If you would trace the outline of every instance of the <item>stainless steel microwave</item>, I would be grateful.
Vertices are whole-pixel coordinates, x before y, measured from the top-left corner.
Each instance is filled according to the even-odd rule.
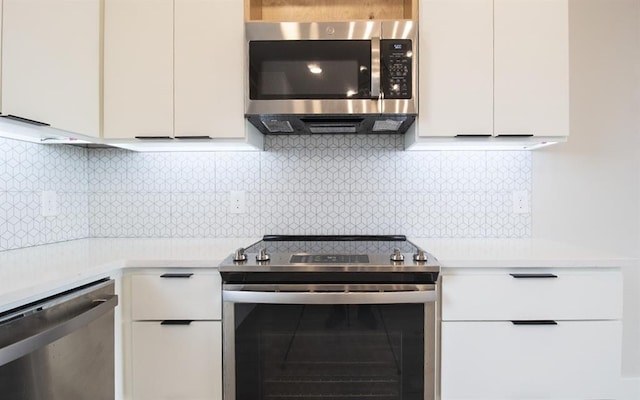
[[[414,122],[417,111],[416,89],[417,85],[417,23],[409,20],[393,21],[366,21],[299,23],[246,22],[246,116],[262,133],[403,133]]]

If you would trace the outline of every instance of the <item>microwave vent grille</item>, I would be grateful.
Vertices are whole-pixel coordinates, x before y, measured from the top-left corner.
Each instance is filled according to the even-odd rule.
[[[388,119],[384,120],[375,120],[372,131],[374,132],[387,131],[398,131],[401,125],[403,124],[404,120],[395,120]]]
[[[261,120],[262,123],[267,129],[270,133],[293,133],[294,130],[290,122],[285,120]]]
[[[357,129],[355,125],[310,125],[308,128],[311,133],[316,134],[323,134],[344,133],[356,133]]]

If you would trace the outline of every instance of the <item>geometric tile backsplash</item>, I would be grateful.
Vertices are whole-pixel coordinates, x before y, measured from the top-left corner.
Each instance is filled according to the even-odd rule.
[[[174,153],[136,153],[118,149],[86,148],[58,145],[40,145],[0,138],[0,250],[4,250],[84,237],[236,237],[259,236],[269,233],[298,234],[370,234],[399,233],[415,237],[530,237],[532,214],[515,214],[512,209],[512,191],[531,191],[531,153],[524,151],[454,151],[407,152],[402,150],[402,136],[329,135],[325,136],[266,136],[264,152]],[[54,217],[42,217],[40,211],[40,193],[45,190],[57,191],[61,214]],[[229,211],[229,191],[245,191],[246,213],[232,215]]]

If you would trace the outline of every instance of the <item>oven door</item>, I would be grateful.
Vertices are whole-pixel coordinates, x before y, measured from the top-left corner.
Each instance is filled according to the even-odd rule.
[[[223,289],[224,311],[224,391],[226,400],[289,399],[315,398],[332,399],[435,400],[438,389],[436,385],[436,285],[225,285]]]

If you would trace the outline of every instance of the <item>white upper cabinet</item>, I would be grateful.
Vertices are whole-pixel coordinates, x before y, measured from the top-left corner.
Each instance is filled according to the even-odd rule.
[[[243,77],[244,43],[243,2],[239,0],[175,0],[175,137],[204,136],[220,138],[240,138],[245,137]]]
[[[0,0],[0,56],[2,53],[1,49],[2,47],[2,24],[3,18],[2,16],[3,2],[4,1]],[[0,78],[0,115],[2,111],[2,109],[1,104],[2,106],[1,85],[2,83]],[[0,59],[0,76],[2,76],[2,63]]]
[[[151,136],[160,137],[171,137],[173,133],[173,0],[105,0],[104,55],[104,137],[108,139],[113,138],[127,138]]]
[[[568,0],[421,0],[420,5],[420,106],[416,137],[411,139],[465,136],[527,136],[560,138],[569,135]]]
[[[66,0],[3,0],[2,73],[2,110],[4,115],[11,115],[48,124],[53,127],[89,136],[100,136],[101,119],[101,0],[70,1]]]
[[[421,136],[449,136],[478,134],[491,135],[493,131],[493,27],[493,0],[425,0],[420,3],[420,45],[419,127]]]
[[[188,137],[245,138],[243,74],[244,49],[243,2],[239,0],[105,0],[105,70],[104,135],[105,139],[144,137],[179,138]]]
[[[494,59],[495,81],[495,135],[524,134],[538,136],[569,136],[569,57],[568,34],[568,0],[494,0],[495,55]]]

